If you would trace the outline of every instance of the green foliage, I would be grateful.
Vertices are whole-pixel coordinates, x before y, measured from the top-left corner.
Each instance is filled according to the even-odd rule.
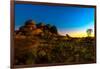
[[[95,62],[95,39],[91,37],[90,36],[92,32],[92,29],[88,29],[87,32],[87,34],[89,38],[74,38],[70,37],[67,33],[66,36],[69,39],[62,39],[63,37],[64,36],[60,37],[57,36],[61,36],[57,34],[59,33],[58,32],[56,26],[52,26],[49,24],[46,25],[43,23],[42,22],[38,24],[35,25],[38,26],[34,29],[38,29],[38,28],[42,30],[41,36],[37,35],[33,35],[32,33],[33,29],[31,30],[29,27],[31,24],[32,26],[36,23],[31,20],[27,20],[29,21],[26,21],[25,26],[20,27],[20,28],[16,33],[20,34],[20,36],[16,38],[17,34],[15,35],[14,40],[14,51],[15,49],[14,57],[15,59],[14,64],[18,65],[22,65],[37,64],[42,64],[59,63],[64,63],[68,64],[79,63],[86,63]],[[27,26],[28,24],[28,28]],[[24,36],[26,37],[23,37]],[[53,39],[54,38],[56,39]]]
[[[39,23],[35,25],[39,28],[44,26],[46,25],[42,22]]]
[[[91,29],[87,29],[87,32],[86,30],[88,37],[90,37],[93,30]]]
[[[49,43],[45,44],[40,44],[35,47],[34,46],[33,44],[33,48],[28,50],[21,50],[23,51],[16,49],[17,51],[16,50],[17,57],[16,55],[16,60],[15,64],[21,65],[24,64],[41,64],[56,63],[68,63],[66,64],[71,63],[85,63],[94,62],[95,60],[94,46],[87,46],[91,44],[87,43],[89,44],[84,44],[87,42],[84,42],[88,39],[81,39],[80,41],[78,40],[70,42],[64,41],[59,41],[61,40],[57,41],[49,41],[51,40],[45,41]],[[31,41],[32,40],[27,39],[26,42],[23,43],[23,46],[27,45],[27,46],[32,44]],[[92,43],[91,45],[95,44],[94,43],[93,41],[91,42],[90,40],[90,43]],[[18,53],[22,52],[24,53],[20,54]],[[20,52],[18,52],[19,50]]]
[[[50,32],[53,33],[57,34],[58,32],[56,26],[52,26],[50,29]]]

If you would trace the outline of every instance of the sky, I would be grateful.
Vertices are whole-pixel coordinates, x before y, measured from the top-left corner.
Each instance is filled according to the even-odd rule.
[[[94,36],[94,24],[95,20],[94,15],[95,9],[93,8],[82,7],[78,7],[74,6],[75,7],[69,6],[54,6],[40,5],[24,4],[15,4],[15,29],[17,29],[21,26],[24,25],[25,21],[29,20],[30,19],[34,20],[37,23],[42,22],[46,24],[56,25],[55,26],[57,27],[59,34],[64,35],[68,34],[73,37],[85,37],[87,36],[86,31],[86,30],[91,28],[92,30],[93,28],[92,36]]]

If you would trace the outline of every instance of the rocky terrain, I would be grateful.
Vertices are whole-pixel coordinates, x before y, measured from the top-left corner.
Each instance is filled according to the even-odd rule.
[[[95,38],[93,37],[76,38],[74,38],[70,37],[67,33],[66,36],[63,36],[59,34],[57,29],[56,26],[48,24],[45,24],[41,22],[42,23],[36,23],[32,20],[29,20],[24,23],[26,24],[22,26],[17,30],[15,30],[14,35],[14,52],[15,50],[14,59],[15,59],[14,64],[17,65],[22,65],[39,64],[44,64],[61,63],[70,64],[81,63],[79,64],[84,63],[94,63],[96,59],[95,42]]]

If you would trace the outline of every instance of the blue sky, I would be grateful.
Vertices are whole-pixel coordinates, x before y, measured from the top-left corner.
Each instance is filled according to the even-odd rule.
[[[16,4],[15,7],[15,29],[20,27],[20,26],[25,24],[23,23],[27,20],[31,19],[35,21],[36,23],[43,22],[46,24],[48,24],[55,25],[57,28],[59,33],[63,35],[65,35],[67,33],[71,35],[73,33],[75,34],[77,32],[79,33],[84,32],[85,34],[86,29],[91,28],[94,30],[94,10],[95,12],[94,8],[79,7],[63,6],[54,6],[40,5],[24,4]],[[77,36],[78,36],[78,34],[74,35]],[[73,34],[72,36],[74,36]]]

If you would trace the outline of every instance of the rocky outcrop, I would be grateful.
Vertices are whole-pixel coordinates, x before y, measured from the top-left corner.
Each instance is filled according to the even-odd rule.
[[[51,35],[55,34],[53,35],[57,34],[56,35],[58,34],[56,26],[52,26],[49,24],[45,25],[45,24],[41,22],[37,24],[36,23],[35,21],[31,20],[27,20],[24,25],[19,28],[19,30],[15,30],[15,34],[18,35],[29,35],[27,36],[34,35],[44,35],[44,34],[49,36],[49,35],[53,34]]]

